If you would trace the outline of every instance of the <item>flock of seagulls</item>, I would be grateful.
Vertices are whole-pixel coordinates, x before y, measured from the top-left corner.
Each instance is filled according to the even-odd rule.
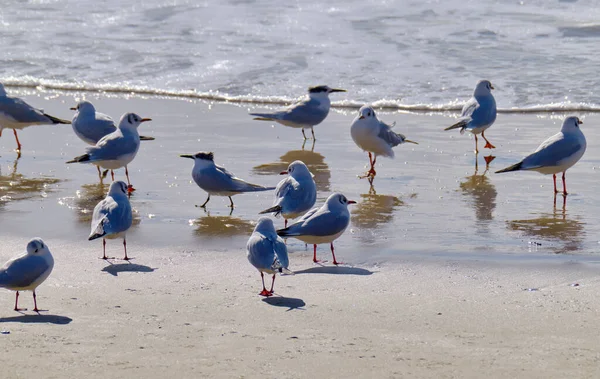
[[[213,152],[179,155],[194,160],[192,178],[209,196],[200,207],[205,208],[211,196],[227,196],[231,207],[235,207],[231,196],[249,192],[275,190],[273,205],[260,213],[284,217],[284,227],[276,230],[272,219],[261,215],[247,244],[247,256],[250,263],[260,272],[263,288],[259,295],[272,297],[275,278],[277,272],[291,274],[286,244],[283,238],[294,238],[314,246],[313,262],[320,262],[317,258],[317,244],[330,244],[333,264],[338,265],[332,243],[344,233],[351,221],[348,206],[356,203],[340,193],[332,193],[321,207],[315,207],[317,191],[312,173],[302,161],[293,161],[282,175],[288,175],[274,188],[246,182],[224,168],[215,164]],[[111,259],[106,256],[106,239],[123,238],[124,260],[128,260],[125,234],[132,224],[132,210],[129,198],[134,190],[130,180],[127,167],[134,159],[142,141],[155,139],[139,135],[138,126],[152,119],[141,117],[134,113],[125,113],[116,126],[110,117],[97,111],[89,101],[80,101],[73,110],[77,111],[72,121],[63,120],[49,115],[19,99],[7,96],[4,86],[0,83],[0,136],[3,129],[13,129],[19,154],[22,148],[16,131],[31,125],[48,124],[71,124],[76,135],[89,146],[83,154],[65,163],[96,164],[101,181],[111,171],[112,182],[105,199],[98,203],[94,209],[89,240],[103,238],[103,259]],[[567,195],[565,172],[582,158],[586,148],[586,140],[580,129],[582,122],[577,116],[565,118],[560,132],[544,141],[536,150],[521,161],[496,173],[530,170],[553,175],[555,193],[559,192],[556,186],[556,174],[562,172],[563,196]],[[54,262],[47,245],[37,237],[28,243],[25,253],[7,262],[0,270],[0,287],[16,291],[15,310],[19,310],[18,305],[19,291],[33,290],[34,311],[38,311],[35,290],[51,273]],[[358,147],[369,154],[370,167],[367,173],[359,177],[368,179],[371,185],[376,175],[375,166],[378,156],[394,158],[394,147],[406,143],[417,143],[394,131],[393,127],[378,119],[372,106],[363,105],[350,126],[351,137]],[[314,140],[314,127],[326,119],[331,106],[329,94],[346,90],[317,85],[308,89],[308,98],[278,112],[266,113],[250,113],[257,120],[272,121],[294,128],[301,128],[305,140],[305,129],[310,129]],[[495,148],[483,134],[496,120],[496,102],[491,92],[494,88],[488,79],[477,82],[472,98],[463,107],[459,121],[444,130],[460,129],[461,134],[468,131],[475,135],[475,152],[478,152],[478,134],[486,141],[484,148]],[[125,168],[127,183],[114,180],[114,169]],[[264,272],[272,276],[271,290],[267,290],[264,281]]]

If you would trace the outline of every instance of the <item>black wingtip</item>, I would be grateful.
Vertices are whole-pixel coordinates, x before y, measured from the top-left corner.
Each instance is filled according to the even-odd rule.
[[[501,173],[514,171],[521,170],[521,169],[523,162],[518,162],[520,163],[515,164],[501,170],[496,171],[495,173]]]
[[[106,233],[101,234],[97,233],[96,234],[92,234],[94,235],[89,236],[88,241],[91,241],[104,236]]]
[[[74,158],[71,160],[66,162],[67,164],[72,163],[77,163],[86,162],[90,160],[90,158],[89,154],[85,154]]]
[[[44,113],[44,115],[50,119],[54,124],[71,124],[71,121],[67,120],[65,120],[49,115]]]

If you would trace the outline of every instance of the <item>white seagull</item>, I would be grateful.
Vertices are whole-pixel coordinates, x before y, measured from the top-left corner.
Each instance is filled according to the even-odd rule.
[[[0,83],[0,137],[3,129],[12,129],[17,143],[17,151],[20,152],[22,146],[18,138],[17,131],[32,125],[57,124],[72,124],[67,120],[63,120],[44,113],[43,110],[37,109],[31,106],[21,99],[16,97],[10,97],[8,96],[2,83]]]
[[[113,132],[103,137],[93,146],[86,149],[87,153],[71,160],[65,163],[90,163],[95,164],[103,168],[111,170],[112,179],[114,182],[114,170],[124,166],[128,183],[128,192],[134,191],[129,178],[127,165],[134,159],[139,149],[140,143],[140,137],[137,129],[141,123],[152,120],[149,118],[142,118],[134,113],[127,113],[122,116],[117,129]]]
[[[485,148],[496,148],[485,137],[484,132],[495,122],[497,112],[495,99],[491,92],[494,88],[489,80],[480,80],[477,84],[472,97],[463,107],[459,121],[451,126],[443,130],[450,130],[460,128],[460,133],[463,134],[465,130],[469,131],[474,134],[475,140],[475,152],[478,153],[478,143],[477,134],[481,134],[486,142]]]
[[[36,299],[36,288],[45,281],[52,271],[54,264],[54,259],[47,245],[39,238],[34,238],[28,242],[25,253],[10,260],[0,269],[0,287],[16,291],[15,311],[27,310],[18,308],[19,291],[29,290],[33,292],[34,306],[33,311],[39,312]]]
[[[272,113],[253,113],[249,114],[257,117],[253,120],[275,121],[283,125],[295,128],[301,128],[305,141],[306,137],[304,130],[306,128],[310,128],[312,133],[313,141],[315,138],[313,127],[323,121],[327,116],[329,112],[331,103],[330,104],[329,94],[335,92],[346,92],[345,90],[332,88],[324,85],[311,87],[308,90],[308,98],[290,106],[284,110]]]
[[[247,243],[247,257],[250,263],[260,272],[263,288],[259,295],[266,296],[272,296],[275,278],[277,272],[281,272],[292,273],[288,270],[289,262],[288,255],[286,246],[284,242],[276,233],[272,220],[266,217],[260,217],[254,230]],[[264,273],[272,274],[272,283],[270,291],[266,289],[264,281]]]
[[[316,257],[317,244],[330,243],[333,260],[333,264],[338,265],[334,252],[333,241],[338,238],[343,234],[350,222],[350,214],[348,210],[348,205],[357,203],[355,201],[349,200],[341,193],[333,193],[327,199],[324,205],[320,208],[315,208],[308,212],[298,221],[283,229],[277,230],[277,234],[282,237],[294,237],[308,244],[314,244],[314,249],[313,262],[319,262]]]
[[[284,226],[287,227],[288,219],[293,219],[300,216],[313,207],[316,201],[317,193],[316,184],[311,173],[306,165],[302,161],[298,160],[290,164],[287,171],[282,171],[281,175],[288,175],[286,178],[279,182],[275,190],[275,200],[272,207],[260,212],[262,214],[274,212],[276,217],[279,213],[283,216],[285,221]]]
[[[566,118],[563,122],[560,132],[552,136],[546,140],[531,154],[518,163],[496,172],[500,173],[513,171],[526,170],[536,171],[545,174],[553,174],[554,188],[554,192],[558,193],[556,182],[556,174],[562,172],[563,194],[567,195],[565,176],[567,170],[579,161],[584,154],[586,149],[586,139],[579,127],[583,122],[577,117],[572,116]]]
[[[110,239],[123,238],[124,256],[123,260],[131,260],[127,255],[126,242],[126,232],[131,227],[133,219],[131,206],[128,197],[128,186],[122,181],[116,181],[111,183],[108,193],[105,199],[99,202],[94,208],[91,225],[91,232],[88,240],[93,240],[102,237],[103,241],[103,255],[102,259],[108,259],[105,254],[106,238]]]
[[[378,156],[394,158],[395,154],[392,148],[403,143],[408,143],[419,144],[416,142],[408,139],[403,135],[392,131],[393,125],[391,126],[378,119],[372,107],[365,105],[360,108],[358,116],[354,119],[351,128],[351,136],[357,146],[363,150],[368,152],[370,163],[370,169],[364,177],[374,178],[376,172],[374,167]]]
[[[211,195],[229,197],[230,202],[230,206],[233,210],[234,206],[231,196],[247,192],[267,191],[275,189],[275,187],[267,187],[247,182],[237,177],[223,167],[216,165],[214,161],[214,154],[211,152],[199,152],[194,155],[183,154],[179,157],[194,159],[194,166],[192,170],[192,177],[198,186],[208,193],[207,199],[200,207],[205,209]]]

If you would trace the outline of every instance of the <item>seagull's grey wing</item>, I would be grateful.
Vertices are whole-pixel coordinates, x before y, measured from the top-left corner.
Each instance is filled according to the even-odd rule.
[[[320,101],[313,99],[307,99],[291,106],[284,111],[280,112],[280,119],[292,121],[297,124],[310,125],[316,125],[323,121],[328,114],[328,110],[323,110],[320,106]]]
[[[289,259],[288,255],[287,248],[283,240],[276,234],[270,238],[275,254],[277,262],[282,268],[289,268]]]
[[[135,153],[139,147],[139,143],[137,143],[132,135],[125,136],[118,131],[117,131],[102,138],[95,146],[89,147],[86,150],[90,157],[90,162],[101,160],[113,160],[118,159],[124,155]]]
[[[275,188],[272,187],[266,187],[259,185],[250,183],[243,180],[237,177],[232,173],[227,170],[221,166],[215,165],[217,173],[220,173],[214,178],[220,181],[224,185],[221,188],[236,192],[248,192],[270,190]]]
[[[559,166],[562,162],[578,152],[583,147],[580,140],[573,138],[565,138],[562,133],[558,133],[542,143],[535,152],[523,159],[522,165],[522,169],[529,169],[552,166]]]
[[[473,97],[463,106],[461,114],[461,119],[470,119],[475,111],[480,107],[480,105],[478,101]]]
[[[392,131],[390,126],[380,121],[379,125],[379,129],[378,137],[384,140],[390,146],[394,147],[404,142],[406,138],[404,135],[396,133]]]
[[[252,265],[258,269],[271,269],[275,259],[275,255],[272,243],[263,234],[254,232],[249,239],[247,243],[248,259]]]
[[[12,287],[17,288],[29,286],[50,268],[47,261],[43,257],[31,255],[25,255],[8,262],[0,271],[0,287]]]
[[[12,118],[17,122],[22,123],[43,123],[52,124],[53,122],[41,111],[32,107],[21,99],[4,96],[5,97],[0,97],[0,112]]]
[[[108,234],[115,234],[128,230],[132,223],[132,213],[130,203],[127,201],[122,201],[118,204],[112,197],[108,197],[98,203],[94,209],[91,226],[91,230],[90,239],[94,236],[99,237]]]
[[[303,218],[296,223],[292,224],[288,228],[283,230],[286,233],[278,234],[282,236],[296,236],[300,235],[323,236],[328,236],[336,234],[344,230],[348,226],[349,220],[348,214],[339,213],[335,214],[329,211],[329,209],[325,208],[314,213],[305,219]]]

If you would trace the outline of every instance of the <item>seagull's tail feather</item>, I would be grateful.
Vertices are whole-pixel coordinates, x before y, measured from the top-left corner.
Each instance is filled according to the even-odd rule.
[[[523,162],[522,161],[520,162],[515,164],[501,170],[496,171],[495,173],[501,173],[515,171],[521,170]]]
[[[140,141],[151,141],[156,139],[154,137],[146,136],[140,136]]]
[[[468,124],[467,121],[463,120],[460,121],[444,129],[445,131],[454,129],[461,128],[463,129],[466,128],[467,124]]]
[[[261,214],[263,214],[275,212],[275,216],[279,215],[281,213],[282,209],[283,208],[279,205],[277,205],[262,211],[258,213]]]
[[[67,120],[60,119],[50,115],[44,113],[44,117],[45,116],[51,120],[54,124],[71,124],[71,121]]]
[[[252,113],[249,115],[254,116],[255,116],[254,120],[268,121],[272,121],[275,120],[274,116],[270,114]]]
[[[74,158],[72,160],[65,162],[68,163],[79,163],[88,162],[90,161],[90,157],[89,154],[85,154]]]

